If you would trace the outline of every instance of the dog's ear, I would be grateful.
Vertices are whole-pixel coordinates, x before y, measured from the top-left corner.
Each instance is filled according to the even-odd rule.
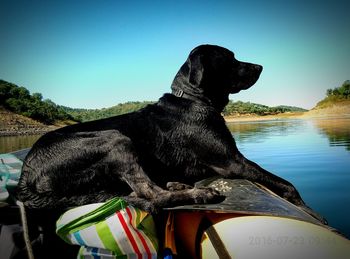
[[[197,86],[201,85],[201,83],[203,79],[204,71],[203,61],[203,57],[195,48],[190,54],[188,59],[189,73],[189,82],[193,85]]]

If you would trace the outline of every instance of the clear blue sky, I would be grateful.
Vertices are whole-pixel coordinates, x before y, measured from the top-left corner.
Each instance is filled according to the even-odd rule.
[[[178,69],[182,65],[191,49],[200,44],[209,43],[223,46],[235,52],[237,58],[244,61],[256,62],[264,66],[264,70],[258,83],[248,90],[235,95],[231,95],[229,99],[248,101],[269,105],[285,104],[310,108],[325,96],[326,89],[341,85],[346,79],[350,79],[350,2],[342,0],[324,1],[191,1],[108,1],[38,1],[0,0],[0,78],[28,88],[32,92],[39,92],[56,103],[72,107],[91,108],[109,107],[118,103],[129,101],[156,100],[164,93],[170,91],[170,85]]]

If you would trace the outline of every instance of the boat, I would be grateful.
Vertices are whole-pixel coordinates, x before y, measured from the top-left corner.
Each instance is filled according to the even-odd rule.
[[[164,247],[166,252],[164,258],[171,258],[176,254],[176,258],[247,258],[251,259],[258,258],[329,258],[350,258],[350,240],[333,228],[324,224],[300,208],[280,197],[262,185],[242,179],[226,179],[215,177],[198,182],[195,187],[212,187],[226,196],[225,200],[217,204],[205,204],[185,205],[164,209]],[[6,206],[0,207],[0,225],[15,221],[20,222],[18,206],[10,203]],[[19,160],[23,161],[30,148],[10,153]],[[5,237],[0,231],[0,240]]]
[[[262,185],[242,179],[232,179],[212,178],[196,183],[197,187],[213,187],[227,197],[223,202],[217,204],[187,205],[167,209],[170,213],[167,224],[167,235],[165,240],[172,249],[182,258],[247,258],[251,259],[294,258],[320,258],[325,259],[338,258],[350,258],[350,241],[335,229],[330,226],[324,224],[300,208],[280,197]]]

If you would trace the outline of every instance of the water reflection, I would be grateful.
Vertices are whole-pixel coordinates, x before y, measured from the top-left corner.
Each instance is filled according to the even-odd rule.
[[[307,122],[303,120],[275,120],[273,121],[268,121],[246,122],[228,123],[227,125],[232,134],[233,134],[236,141],[241,142],[255,142],[259,143],[268,138],[276,136],[283,136],[292,135],[297,133],[304,127]]]
[[[268,121],[228,123],[227,126],[232,133],[236,141],[241,143],[250,142],[259,143],[269,138],[279,136],[288,136],[297,134],[310,124],[314,126],[317,129],[318,133],[328,138],[330,146],[344,146],[350,152],[350,118],[333,118],[331,119],[326,119],[304,120],[302,119],[288,120]]]
[[[8,136],[0,137],[0,153],[6,153],[26,148],[31,147],[38,139],[41,135],[27,135],[29,136],[23,135],[25,136]]]
[[[350,151],[350,118],[347,118],[343,119],[324,119],[314,120],[313,123],[319,130],[320,133],[325,136],[329,139],[330,146],[343,146],[347,149],[346,150]]]
[[[260,143],[272,137],[281,136],[287,136],[297,134],[305,129],[306,126],[311,123],[316,128],[320,134],[328,138],[330,146],[344,146],[350,152],[350,117],[348,118],[325,119],[309,120],[311,121],[301,119],[289,120],[264,121],[250,122],[238,122],[228,123],[227,126],[234,136],[235,140],[242,143],[251,142]],[[40,136],[41,135],[31,135],[29,136],[14,136],[0,137],[0,153],[5,153],[29,147],[33,145]]]
[[[228,126],[236,140],[238,148],[247,158],[255,162],[267,170],[276,174],[292,183],[296,186],[306,203],[326,218],[332,226],[339,230],[350,238],[350,222],[347,217],[350,213],[350,207],[343,204],[350,204],[350,190],[348,186],[350,179],[350,117],[348,118],[304,120],[304,119],[295,120],[229,123]]]

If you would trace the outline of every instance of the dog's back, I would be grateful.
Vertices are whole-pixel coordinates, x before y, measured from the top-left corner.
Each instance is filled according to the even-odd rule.
[[[122,160],[131,163],[130,153],[136,153],[138,163],[152,180],[159,186],[164,187],[168,181],[181,181],[186,173],[188,183],[193,183],[203,177],[204,170],[201,166],[199,156],[210,156],[208,152],[203,152],[206,148],[202,146],[206,138],[209,143],[212,136],[208,136],[213,127],[226,129],[224,122],[220,115],[211,107],[200,105],[185,99],[166,94],[159,102],[148,106],[139,111],[106,119],[68,126],[46,134],[37,141],[24,161],[23,172],[18,187],[18,198],[23,201],[27,207],[37,208],[44,207],[52,207],[56,208],[74,206],[94,202],[99,202],[115,196],[124,196],[133,192],[122,177],[128,170],[123,167],[122,163],[116,164],[111,163],[111,160],[117,161]]]

